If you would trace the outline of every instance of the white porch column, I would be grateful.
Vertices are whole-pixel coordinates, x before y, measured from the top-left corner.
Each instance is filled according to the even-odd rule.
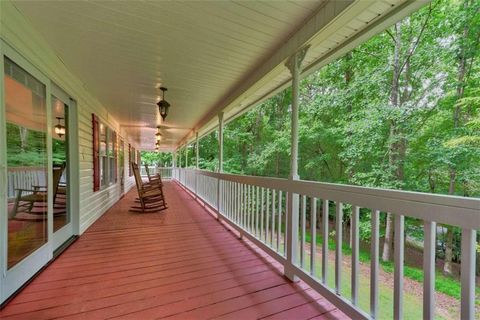
[[[183,167],[182,166],[182,151],[180,146],[179,148],[178,154],[179,158],[179,168]]]
[[[185,168],[188,168],[188,145],[186,142],[185,147]]]
[[[218,115],[219,124],[218,135],[218,139],[219,147],[218,152],[219,150],[218,159],[219,163],[218,164],[218,172],[223,172],[223,125],[224,127],[223,121],[223,117],[224,113],[222,112],[221,111]]]
[[[199,169],[199,135],[197,130],[196,135],[196,169]]]
[[[197,170],[199,169],[199,139],[198,130],[196,133],[195,147],[196,159],[195,169],[196,167],[195,174],[195,197],[197,200],[198,196],[198,174]]]
[[[176,150],[174,151],[172,151],[172,178],[177,179],[177,168],[176,170],[177,164],[177,154]]]
[[[218,151],[218,172],[221,173],[223,172],[223,128],[224,124],[223,121],[223,117],[224,113],[220,112],[218,115],[219,124],[218,133],[218,146],[219,144]],[[222,190],[221,181],[222,180],[218,179],[217,184],[217,208],[218,214],[217,218],[220,219],[221,206]]]
[[[289,181],[299,180],[298,169],[298,145],[299,91],[299,78],[301,70],[301,64],[308,49],[308,46],[301,49],[289,58],[286,64],[292,75],[292,105],[291,128],[291,151],[290,172]],[[295,276],[293,266],[298,264],[298,235],[299,213],[299,194],[288,193],[288,199],[286,229],[286,256],[287,260],[284,269],[285,275],[292,281],[296,281],[299,279]]]

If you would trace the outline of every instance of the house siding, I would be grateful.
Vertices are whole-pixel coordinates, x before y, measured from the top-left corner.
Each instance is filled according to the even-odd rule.
[[[93,193],[93,163],[92,130],[91,114],[95,113],[104,123],[116,131],[118,140],[122,137],[127,147],[130,142],[134,147],[138,147],[121,129],[119,124],[109,113],[107,108],[89,91],[81,80],[68,70],[62,61],[43,38],[16,8],[10,1],[0,1],[0,34],[1,38],[53,82],[68,93],[76,102],[76,107],[78,114],[78,147],[75,151],[72,147],[72,152],[78,152],[79,156],[79,213],[73,213],[74,220],[78,216],[76,234],[81,234],[99,218],[109,208],[118,201],[121,195],[119,178],[117,183]],[[128,177],[128,146],[124,154],[125,163],[124,167],[125,187],[125,193],[134,186],[133,177]]]

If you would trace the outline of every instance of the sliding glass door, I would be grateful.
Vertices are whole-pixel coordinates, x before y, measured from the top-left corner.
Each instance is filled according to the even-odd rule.
[[[41,73],[12,51],[2,57],[3,73],[3,88],[2,119],[0,126],[4,134],[0,135],[3,140],[0,159],[0,164],[6,179],[2,181],[2,206],[0,210],[1,227],[0,232],[2,246],[1,255],[2,268],[4,276],[1,287],[2,300],[15,291],[52,258],[49,236],[51,232],[52,185],[51,146],[49,129],[51,125],[48,91],[49,82]]]
[[[43,245],[48,241],[47,215],[48,211],[48,188],[47,125],[46,88],[44,84],[9,59],[5,57],[5,77],[4,75],[7,152],[7,174],[8,246],[7,268],[9,269],[13,267]]]
[[[72,146],[78,146],[77,118],[75,102],[70,97],[15,51],[0,40],[0,206],[0,304],[20,288],[43,267],[51,260],[56,251],[79,230],[78,207],[79,180],[78,163],[78,153],[71,155]]]

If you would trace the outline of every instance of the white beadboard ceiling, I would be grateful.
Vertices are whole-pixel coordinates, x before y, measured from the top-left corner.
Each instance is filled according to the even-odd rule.
[[[313,46],[306,58],[307,64],[315,61],[381,17],[405,2],[397,0],[359,1],[338,0],[322,1],[279,1],[39,1],[14,1],[15,5],[42,35],[68,67],[104,105],[142,149],[149,150],[154,148],[156,126],[161,125],[163,137],[162,150],[172,149],[199,129],[205,132],[215,124],[214,115],[225,107],[228,115],[232,115],[264,95],[289,78],[288,70],[279,63],[271,68],[274,72],[261,72],[289,40],[295,40],[296,33],[316,35],[308,41]],[[160,97],[159,85],[167,87],[166,99],[171,105],[170,112],[165,122],[161,123],[156,103]],[[348,7],[355,18],[345,16],[343,22],[327,30],[334,18],[346,12]],[[307,30],[307,21],[312,19],[325,21],[314,21],[319,30]]]

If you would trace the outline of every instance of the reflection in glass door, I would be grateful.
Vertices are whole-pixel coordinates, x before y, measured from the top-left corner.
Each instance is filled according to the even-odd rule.
[[[46,90],[45,85],[9,59],[5,57],[4,64],[4,80],[7,158],[7,201],[8,223],[7,258],[7,269],[11,269],[48,241],[48,226],[47,222],[48,204],[47,196],[49,191],[47,173],[48,164],[47,149],[47,123]]]
[[[124,140],[120,138],[119,147],[119,154],[118,159],[119,163],[120,183],[120,194],[124,196],[125,190],[125,179],[124,181],[125,175],[125,151]]]
[[[53,251],[59,247],[73,235],[73,230],[71,220],[71,213],[69,204],[70,192],[70,187],[69,170],[71,169],[69,163],[69,140],[70,136],[69,119],[69,96],[56,86],[52,85],[52,94],[51,98],[52,112],[51,112],[53,128],[52,137],[52,152],[53,174],[52,184],[53,204]]]
[[[58,169],[53,176],[53,216],[53,231],[55,232],[65,226],[70,222],[70,217],[68,213],[68,171],[67,167],[68,145],[68,133],[67,126],[68,106],[54,96],[52,96],[52,114],[55,119],[56,124],[52,136],[52,153],[53,167]]]

